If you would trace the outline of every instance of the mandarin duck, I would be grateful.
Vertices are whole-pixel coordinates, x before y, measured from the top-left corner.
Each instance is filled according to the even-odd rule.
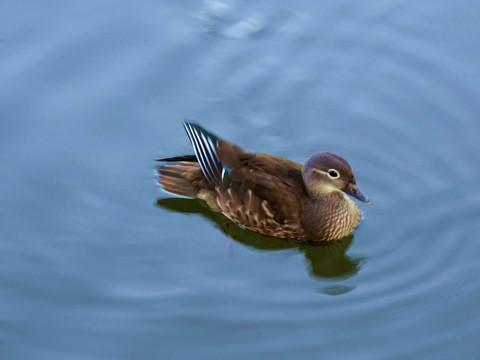
[[[368,204],[369,200],[358,190],[351,166],[340,156],[327,152],[316,153],[309,158],[304,165],[278,156],[248,152],[230,142],[224,141],[195,123],[185,122],[184,126],[195,154],[157,159],[167,163],[159,168],[159,183],[166,191],[183,196],[203,199],[213,211],[221,213],[243,228],[265,235],[288,239],[317,242],[341,239],[351,233],[363,217],[356,204],[346,195],[350,195]]]

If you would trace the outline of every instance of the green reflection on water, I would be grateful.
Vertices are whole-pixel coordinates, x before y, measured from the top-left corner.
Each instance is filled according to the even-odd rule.
[[[312,276],[325,279],[336,279],[349,277],[357,273],[364,258],[353,258],[347,255],[346,252],[352,243],[354,236],[352,234],[340,240],[328,243],[306,243],[266,236],[241,228],[223,215],[219,213],[213,212],[203,200],[196,199],[176,198],[165,198],[157,200],[157,206],[172,211],[192,214],[197,213],[202,215],[211,221],[226,234],[238,242],[244,245],[258,250],[273,251],[295,249],[304,254],[309,272]]]

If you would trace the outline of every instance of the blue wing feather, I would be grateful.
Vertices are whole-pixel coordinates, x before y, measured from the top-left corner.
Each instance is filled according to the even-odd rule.
[[[222,176],[224,171],[223,166],[217,154],[216,149],[218,142],[218,138],[198,125],[188,122],[184,122],[184,126],[202,171],[209,183],[214,187],[218,186],[222,184]]]

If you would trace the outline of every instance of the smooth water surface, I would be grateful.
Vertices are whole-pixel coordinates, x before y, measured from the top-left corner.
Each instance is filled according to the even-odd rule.
[[[478,189],[480,170],[480,2],[476,1],[226,1],[111,1],[0,2],[0,359],[403,359],[474,359],[480,355],[480,193]],[[353,167],[360,189],[373,200],[371,205],[360,204],[365,218],[353,235],[330,246],[302,245],[252,234],[231,224],[196,200],[174,198],[156,186],[154,158],[192,153],[181,122],[192,118],[220,136],[253,151],[273,153],[302,163],[313,152],[328,150],[344,156]]]

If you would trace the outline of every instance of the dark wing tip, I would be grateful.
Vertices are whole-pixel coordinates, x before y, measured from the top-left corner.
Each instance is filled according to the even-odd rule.
[[[182,156],[179,156],[169,157],[157,159],[154,161],[165,162],[177,162],[182,161],[193,162],[197,162],[197,159],[195,155],[186,155]]]

